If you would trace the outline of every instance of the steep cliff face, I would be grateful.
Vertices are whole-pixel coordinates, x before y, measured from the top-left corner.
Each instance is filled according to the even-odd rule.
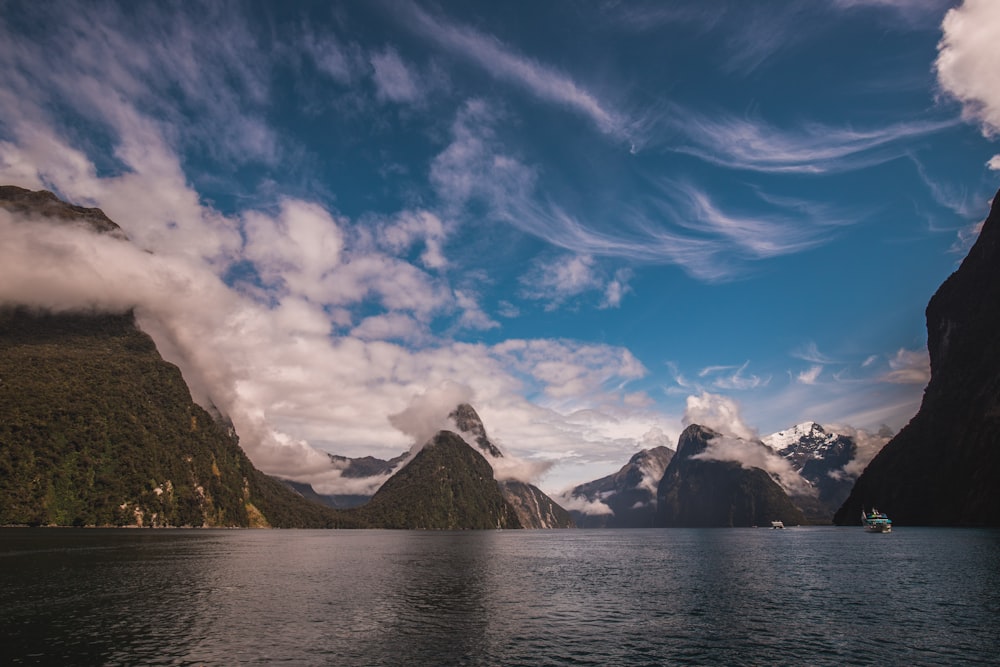
[[[771,520],[781,520],[787,525],[804,524],[805,518],[800,510],[794,506],[780,486],[763,470],[756,468],[743,468],[739,462],[704,460],[695,457],[707,449],[709,442],[721,434],[698,425],[690,425],[678,438],[678,450],[666,470],[657,490],[657,524],[666,527],[700,527],[768,525]]]
[[[255,469],[240,448],[235,434],[193,402],[178,368],[162,360],[150,338],[136,328],[131,314],[41,314],[14,307],[0,311],[0,524],[53,525],[323,527],[352,524],[326,508],[305,501]]]
[[[354,525],[354,520],[307,501],[254,468],[239,446],[236,434],[194,403],[178,369],[161,358],[152,340],[137,328],[132,313],[46,313],[30,311],[14,303],[0,304],[0,524],[69,525],[333,527]],[[34,192],[12,186],[0,186],[0,207],[14,215],[16,224],[35,224],[39,220],[53,221],[125,240],[125,233],[99,209],[70,205],[47,191]]]
[[[978,238],[958,270],[945,281],[931,299],[926,310],[931,377],[917,415],[872,460],[833,519],[837,524],[857,524],[862,508],[874,506],[888,513],[898,525],[1000,525],[1000,334],[1000,196],[999,192]]]
[[[578,527],[636,528],[653,527],[656,523],[656,495],[657,487],[669,463],[674,455],[674,450],[662,446],[638,452],[616,473],[575,487],[567,494],[570,500],[581,499],[592,509],[586,512],[579,510],[571,510],[574,521]]]

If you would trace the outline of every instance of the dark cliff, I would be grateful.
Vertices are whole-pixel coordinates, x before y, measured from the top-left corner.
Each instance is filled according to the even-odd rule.
[[[930,300],[926,313],[931,376],[918,413],[875,457],[857,481],[833,520],[839,525],[857,523],[862,509],[875,506],[889,514],[897,525],[1000,525],[1000,196],[998,192],[978,238],[958,270],[945,281]]]
[[[796,525],[806,522],[802,512],[794,506],[782,488],[764,471],[758,468],[744,468],[739,462],[704,460],[693,457],[705,451],[710,441],[721,435],[710,429],[697,425],[690,425],[679,437],[677,451],[666,470],[657,490],[657,524],[666,527],[725,527],[769,525],[771,520],[781,520],[787,525]]]
[[[673,450],[662,446],[638,452],[616,473],[575,487],[568,493],[570,497],[582,498],[590,502],[600,502],[609,509],[610,513],[598,514],[570,511],[577,526],[588,528],[634,528],[653,527],[656,523],[656,488],[674,454]]]

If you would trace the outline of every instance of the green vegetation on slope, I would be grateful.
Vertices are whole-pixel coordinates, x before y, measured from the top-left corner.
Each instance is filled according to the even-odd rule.
[[[488,462],[459,436],[448,431],[441,431],[416,456],[410,463],[386,482],[366,505],[349,512],[358,514],[369,524],[382,527],[438,530],[520,528],[516,513],[504,499]]]
[[[297,496],[255,469],[242,451],[234,433],[193,402],[179,370],[161,359],[152,340],[136,328],[131,314],[40,315],[20,308],[0,310],[0,524],[55,525],[98,525],[326,527],[354,525],[354,521]]]

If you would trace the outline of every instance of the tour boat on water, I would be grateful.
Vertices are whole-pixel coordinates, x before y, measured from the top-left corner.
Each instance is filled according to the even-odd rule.
[[[862,524],[867,532],[886,533],[891,532],[892,526],[892,522],[885,513],[880,512],[873,507],[871,512],[862,511]]]

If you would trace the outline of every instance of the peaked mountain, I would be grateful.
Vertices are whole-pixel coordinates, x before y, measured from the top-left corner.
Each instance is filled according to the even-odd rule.
[[[931,376],[917,414],[870,462],[833,520],[838,524],[856,524],[862,509],[875,506],[889,514],[897,525],[1000,525],[1000,335],[1000,195],[999,191],[977,239],[957,271],[947,278],[930,300],[926,310]]]
[[[699,527],[768,525],[771,520],[782,520],[787,526],[805,523],[804,514],[793,505],[785,492],[765,471],[758,468],[744,468],[740,463],[729,461],[702,460],[694,457],[706,451],[710,442],[721,434],[702,426],[692,425],[684,430],[678,440],[678,449],[667,468],[657,490],[657,524],[666,527]]]
[[[577,526],[585,528],[637,528],[654,526],[656,521],[656,489],[675,452],[667,447],[662,446],[638,452],[616,473],[575,487],[565,494],[568,500],[581,499],[601,512],[571,509],[570,512]]]
[[[518,480],[508,479],[498,481],[503,498],[514,508],[521,526],[525,528],[568,528],[574,525],[571,514],[535,486]],[[486,458],[495,460],[504,458],[503,454],[489,439],[482,421],[472,406],[468,404],[460,404],[448,417],[454,422],[458,431],[464,434],[475,443]]]
[[[0,524],[130,526],[350,527],[354,520],[297,496],[255,468],[239,446],[236,434],[193,402],[178,368],[162,360],[151,338],[136,328],[132,314],[39,314],[18,307],[0,310]]]
[[[826,431],[823,426],[814,422],[806,422],[762,438],[762,442],[773,449],[777,454],[789,461],[794,469],[815,488],[817,496],[795,496],[792,500],[802,509],[810,523],[830,523],[833,515],[850,493],[853,481],[841,471],[857,454],[857,444],[850,436]]]
[[[354,520],[301,498],[255,468],[239,446],[235,432],[194,403],[177,367],[164,361],[149,336],[137,329],[132,313],[83,313],[45,314],[7,303],[0,308],[0,524],[59,525],[344,527],[354,525]],[[0,186],[0,207],[15,213],[24,225],[41,218],[84,227],[124,240],[124,232],[100,210],[69,205],[47,191],[33,192],[12,186]]]
[[[514,508],[505,500],[493,475],[493,470],[482,454],[471,447],[458,435],[449,431],[440,431],[405,467],[388,479],[367,504],[350,511],[362,517],[368,524],[388,528],[443,530],[517,528],[522,527]]]

